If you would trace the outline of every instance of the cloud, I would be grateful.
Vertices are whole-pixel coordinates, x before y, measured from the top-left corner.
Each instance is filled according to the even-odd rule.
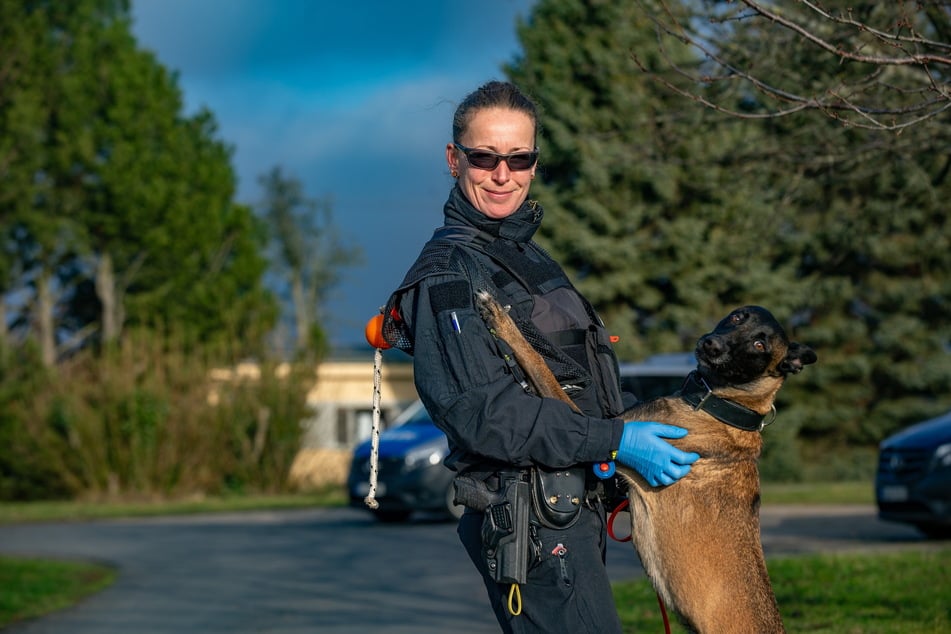
[[[515,38],[513,16],[526,14],[533,0],[482,0],[476,4],[453,3],[442,0],[419,0],[410,4],[388,0],[365,0],[361,2],[314,2],[310,0],[201,0],[132,0],[134,29],[145,44],[154,43],[168,67],[185,70],[195,77],[233,74],[266,76],[298,69],[299,74],[324,74],[336,85],[345,84],[348,76],[377,76],[388,68],[420,68],[453,62],[457,71],[480,66],[485,59],[507,55]]]
[[[238,172],[260,174],[277,162],[305,173],[321,174],[329,179],[322,187],[331,187],[337,184],[357,185],[364,174],[373,173],[384,177],[429,159],[437,165],[445,166],[441,151],[450,138],[451,117],[459,99],[472,88],[470,83],[443,76],[424,76],[411,81],[372,86],[360,102],[338,103],[311,100],[307,94],[288,87],[241,84],[229,87],[219,84],[213,89],[216,100],[229,93],[233,98],[222,100],[227,104],[216,109],[223,137],[235,147]],[[250,112],[239,94],[245,90],[261,95]],[[197,95],[204,92],[190,88],[189,94]],[[243,196],[251,192],[242,187]]]
[[[363,324],[397,283],[441,218],[441,208],[452,183],[447,173],[443,149],[450,136],[451,116],[459,99],[485,81],[504,77],[500,66],[516,55],[515,16],[527,14],[535,0],[485,0],[469,3],[422,0],[413,3],[367,0],[359,3],[315,2],[308,0],[132,0],[133,30],[141,45],[154,51],[161,63],[178,74],[188,113],[207,106],[218,120],[220,137],[235,149],[233,162],[239,181],[238,199],[254,205],[260,198],[257,178],[276,165],[302,182],[308,197],[331,196],[340,231],[367,253],[366,267],[347,271],[345,282],[337,291],[329,326],[335,343],[361,341]]]

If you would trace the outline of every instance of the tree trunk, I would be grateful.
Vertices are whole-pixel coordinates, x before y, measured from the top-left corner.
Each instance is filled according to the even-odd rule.
[[[296,331],[296,340],[293,348],[298,352],[306,350],[309,344],[309,333],[311,322],[309,307],[307,303],[303,284],[302,277],[298,271],[294,271],[292,275],[292,298],[294,306]]]
[[[55,366],[56,358],[55,326],[53,312],[53,300],[49,277],[44,271],[37,280],[37,301],[36,308],[37,334],[40,346],[42,363],[47,367]]]
[[[8,342],[7,315],[4,298],[2,293],[0,293],[0,351],[6,350]]]
[[[101,305],[101,341],[105,345],[118,340],[121,321],[117,309],[118,305],[114,270],[111,256],[107,253],[103,253],[98,259],[96,268],[95,283],[96,292]]]

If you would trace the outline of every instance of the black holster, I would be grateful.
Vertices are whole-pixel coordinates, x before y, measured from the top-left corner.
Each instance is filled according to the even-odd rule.
[[[496,582],[521,584],[526,582],[532,547],[530,531],[530,485],[522,471],[499,472],[499,488],[497,492],[490,491],[484,481],[465,475],[459,475],[454,480],[455,502],[484,513],[482,532],[483,556],[489,571]]]

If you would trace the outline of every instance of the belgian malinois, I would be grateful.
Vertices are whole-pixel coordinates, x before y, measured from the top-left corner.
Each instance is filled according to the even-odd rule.
[[[815,363],[818,357],[809,346],[789,341],[783,328],[768,310],[755,305],[732,310],[713,330],[699,339],[695,353],[698,364],[679,392],[635,405],[620,416],[626,421],[660,421],[689,429],[686,437],[670,442],[681,449],[701,455],[689,474],[670,487],[652,487],[634,470],[618,465],[618,471],[628,484],[633,542],[647,574],[661,599],[678,614],[682,623],[693,631],[712,634],[735,633],[763,634],[785,631],[771,586],[760,539],[760,489],[758,463],[762,445],[761,429],[767,416],[775,415],[774,398],[788,375],[800,372],[804,365]],[[508,313],[488,292],[477,292],[476,305],[490,330],[508,344],[536,394],[565,401],[577,410],[539,355],[523,337]]]

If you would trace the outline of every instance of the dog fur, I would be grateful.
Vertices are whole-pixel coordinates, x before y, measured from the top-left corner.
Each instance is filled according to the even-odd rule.
[[[688,475],[669,487],[651,487],[636,471],[617,465],[628,486],[634,546],[651,581],[660,598],[679,615],[681,622],[692,631],[711,634],[738,633],[760,634],[785,632],[771,585],[760,540],[759,508],[760,492],[758,461],[763,442],[760,432],[740,430],[687,403],[679,393],[640,403],[620,416],[626,421],[658,421],[687,428],[688,435],[670,443],[701,456]],[[782,327],[769,311],[759,306],[748,306],[732,311],[713,331],[700,338],[696,347],[697,371],[714,395],[764,415],[774,413],[774,399],[787,376],[818,360],[810,347],[789,341]],[[523,337],[507,312],[488,292],[477,292],[476,305],[490,330],[509,345],[535,393],[567,402],[577,411],[540,356]]]

